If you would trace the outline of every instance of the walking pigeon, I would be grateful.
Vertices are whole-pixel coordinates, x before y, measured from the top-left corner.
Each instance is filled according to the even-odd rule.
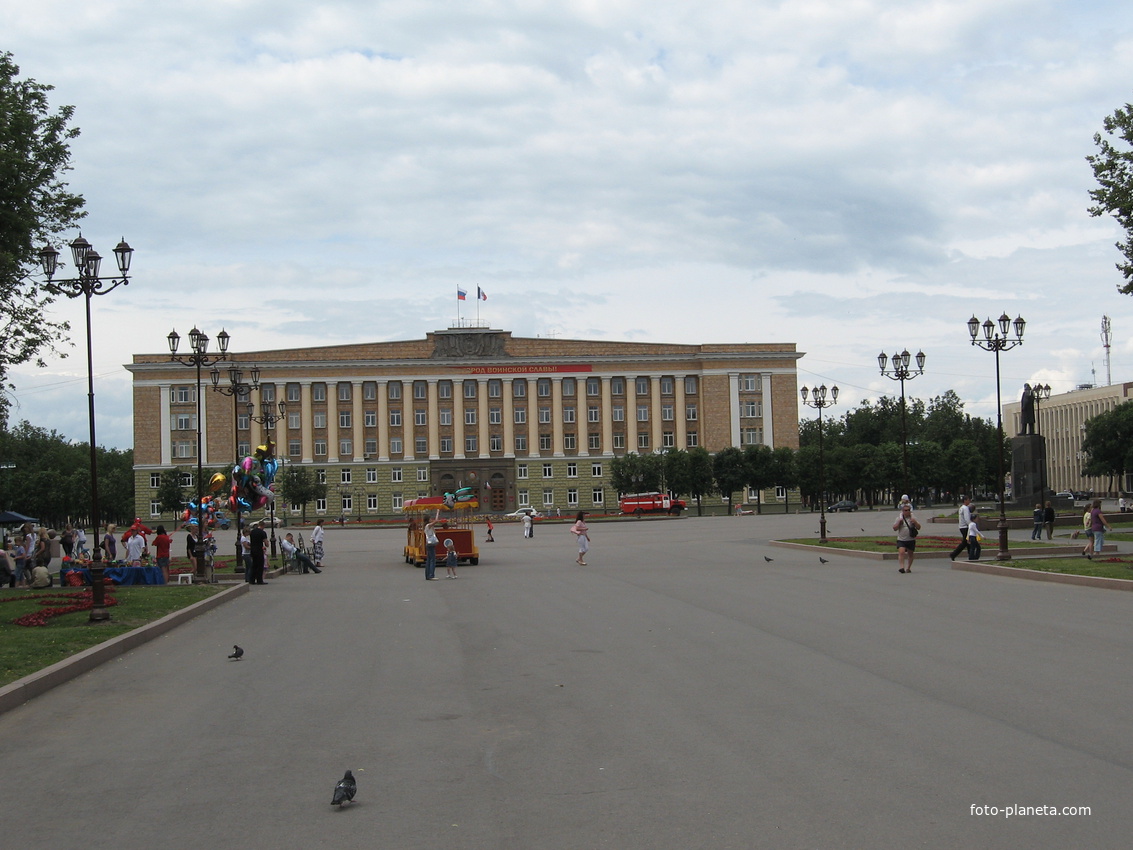
[[[764,556],[764,560],[769,563],[773,561],[773,559],[767,556]]]
[[[336,784],[333,795],[332,805],[340,806],[345,802],[353,801],[356,791],[356,782],[350,770],[346,770],[344,777]]]
[[[824,564],[828,563],[828,560],[820,556],[819,558],[820,562],[820,563]]]
[[[228,657],[229,659],[240,660],[244,654],[244,650],[240,647],[238,645],[234,645],[233,649],[234,651]]]

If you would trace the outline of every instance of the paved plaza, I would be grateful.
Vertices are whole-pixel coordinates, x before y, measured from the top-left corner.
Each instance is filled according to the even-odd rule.
[[[402,560],[403,529],[328,528],[325,573],[280,577],[0,717],[0,772],[7,790],[2,828],[5,846],[65,848],[507,848],[513,850],[604,848],[1115,848],[1127,846],[1133,827],[1133,688],[1128,670],[1133,638],[1133,594],[951,571],[948,559],[923,559],[907,577],[884,562],[770,547],[769,538],[814,535],[818,517],[809,515],[594,522],[588,566],[578,567],[568,524],[539,524],[533,540],[523,540],[520,524],[498,524],[495,544],[481,542],[480,565],[460,567],[459,579],[430,582]],[[891,536],[892,512],[831,515],[830,535],[869,532]],[[331,808],[332,789],[347,768],[358,778],[356,803]],[[247,650],[240,662],[225,658],[235,643]],[[1060,814],[1064,807],[1088,807],[1089,814]]]

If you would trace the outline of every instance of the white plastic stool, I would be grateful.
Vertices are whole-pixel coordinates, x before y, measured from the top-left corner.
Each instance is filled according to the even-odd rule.
[[[178,581],[176,582],[179,584],[193,584],[193,573],[179,573],[177,576]]]

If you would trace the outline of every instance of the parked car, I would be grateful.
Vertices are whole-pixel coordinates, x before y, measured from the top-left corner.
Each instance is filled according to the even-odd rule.
[[[829,506],[827,510],[831,512],[852,512],[857,510],[858,506],[856,502],[852,500],[843,500]]]
[[[1074,500],[1076,497],[1072,491],[1067,490],[1065,491],[1061,491],[1055,494],[1055,498],[1064,498]]]
[[[536,509],[529,507],[523,507],[504,515],[505,518],[521,518],[526,515],[530,515],[534,519],[541,518],[542,515]]]

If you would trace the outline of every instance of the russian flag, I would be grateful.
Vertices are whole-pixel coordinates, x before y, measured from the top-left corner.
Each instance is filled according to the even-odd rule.
[[[458,287],[457,292],[457,296],[458,300],[462,301],[466,300],[466,291],[462,288]]]
[[[488,300],[487,294],[478,286],[477,289],[477,296],[478,300],[484,301]]]

